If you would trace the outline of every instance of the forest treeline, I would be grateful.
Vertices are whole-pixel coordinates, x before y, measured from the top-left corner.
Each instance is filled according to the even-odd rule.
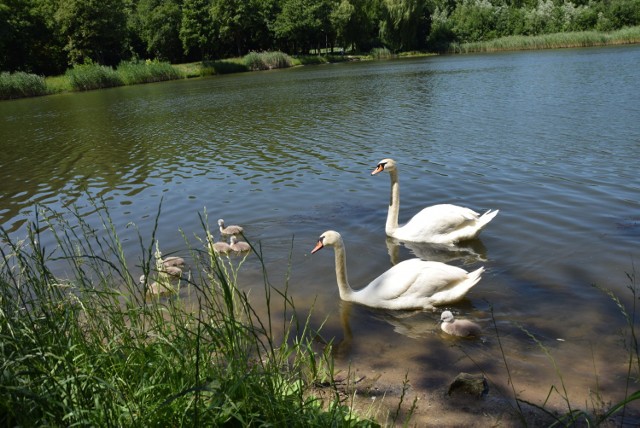
[[[529,35],[592,30],[609,31],[640,24],[640,0],[296,0],[0,0],[0,71],[21,71],[44,75],[60,74],[73,65],[91,63],[113,66],[127,60],[154,59],[175,63],[241,56],[252,51],[278,50],[288,54],[307,54],[312,50],[340,48],[356,52],[367,52],[376,47],[384,47],[393,52],[418,50],[437,52],[447,50],[450,44],[484,41],[511,35]]]

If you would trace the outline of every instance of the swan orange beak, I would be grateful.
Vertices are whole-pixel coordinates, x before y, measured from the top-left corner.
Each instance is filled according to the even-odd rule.
[[[383,171],[384,170],[384,166],[383,164],[379,164],[371,173],[371,175],[374,175],[379,173]]]
[[[311,252],[311,254],[313,254],[323,248],[324,246],[322,242],[322,240],[318,240],[317,244]]]

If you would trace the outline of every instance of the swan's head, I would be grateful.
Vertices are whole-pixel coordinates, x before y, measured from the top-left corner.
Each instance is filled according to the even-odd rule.
[[[222,219],[218,219],[217,223],[218,223],[219,226],[224,227],[224,220]]]
[[[444,322],[450,323],[454,321],[454,316],[451,311],[447,311],[449,310],[445,311],[441,314],[441,321]]]
[[[238,241],[237,242],[237,237],[233,235],[230,238],[230,244],[232,245],[237,243]]]
[[[342,243],[342,239],[340,234],[335,231],[330,230],[325,232],[319,237],[316,245],[310,254],[313,254],[326,246],[334,246]]]
[[[388,158],[380,161],[377,166],[372,172],[371,175],[375,175],[381,172],[386,170],[388,171],[392,171],[396,169],[396,162],[392,159]]]

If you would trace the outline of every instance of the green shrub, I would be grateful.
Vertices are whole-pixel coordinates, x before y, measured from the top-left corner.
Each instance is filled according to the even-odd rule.
[[[2,72],[0,75],[0,99],[10,99],[45,95],[49,93],[44,77],[32,74],[21,72],[12,73]]]
[[[84,65],[77,65],[67,71],[65,74],[69,80],[72,89],[81,91],[88,90],[111,87],[120,86],[124,85],[124,82],[118,73],[110,67],[93,64],[86,64]]]
[[[117,72],[125,84],[130,85],[134,84],[147,83],[179,79],[183,78],[182,72],[167,62],[153,61],[148,60],[143,62],[134,61],[121,63],[117,68]]]

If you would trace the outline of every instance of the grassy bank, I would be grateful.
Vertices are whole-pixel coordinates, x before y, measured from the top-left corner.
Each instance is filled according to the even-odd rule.
[[[483,42],[456,44],[449,46],[449,53],[455,53],[491,52],[504,51],[545,49],[566,48],[589,47],[610,45],[633,44],[640,43],[640,27],[631,27],[608,33],[593,31],[580,32],[547,34],[535,36],[511,36]]]
[[[285,338],[274,340],[274,319],[258,317],[246,293],[236,287],[235,277],[244,259],[223,257],[205,251],[206,245],[198,244],[188,250],[189,273],[172,283],[157,269],[161,255],[152,236],[148,245],[140,237],[141,253],[140,263],[147,279],[139,285],[126,262],[117,234],[104,209],[96,208],[104,232],[99,234],[77,214],[45,212],[45,219],[31,226],[26,240],[14,241],[2,230],[0,277],[0,377],[0,423],[4,426],[214,426],[225,425],[320,426],[376,426],[373,422],[358,418],[334,393],[332,399],[322,402],[307,392],[312,385],[334,385],[330,352],[313,352],[315,332],[311,332],[305,320],[298,320],[285,283],[281,288],[272,286],[265,277],[263,285],[268,304],[286,308],[281,323]],[[57,249],[42,249],[40,233],[54,233],[58,242]],[[170,297],[149,296],[154,281],[161,282],[172,292]],[[50,265],[64,263],[71,276],[63,279],[53,274]],[[183,294],[193,296],[187,301],[182,299]],[[248,256],[261,259],[260,252]]]
[[[44,77],[26,73],[1,73],[0,78],[0,99],[10,99],[52,94],[62,92],[91,90],[118,86],[139,84],[213,75],[291,67],[302,63],[281,52],[252,52],[241,58],[234,58],[216,61],[205,61],[196,63],[173,65],[165,62],[153,61],[135,61],[122,63],[116,68],[93,64],[77,65],[70,69],[62,76]]]
[[[68,70],[65,75],[46,78],[26,73],[0,73],[0,100],[43,95],[71,91],[80,91],[110,87],[223,74],[283,68],[302,65],[323,64],[353,60],[374,59],[385,59],[397,56],[401,57],[425,55],[425,52],[408,52],[393,54],[386,48],[374,48],[369,54],[361,55],[327,54],[291,57],[281,52],[251,52],[243,57],[176,65],[155,61],[128,62],[120,64],[116,69],[98,65],[80,65]],[[640,27],[631,27],[612,32],[581,32],[548,34],[536,36],[514,36],[476,43],[453,44],[448,47],[448,53],[494,52],[500,51],[598,46],[640,43]]]

